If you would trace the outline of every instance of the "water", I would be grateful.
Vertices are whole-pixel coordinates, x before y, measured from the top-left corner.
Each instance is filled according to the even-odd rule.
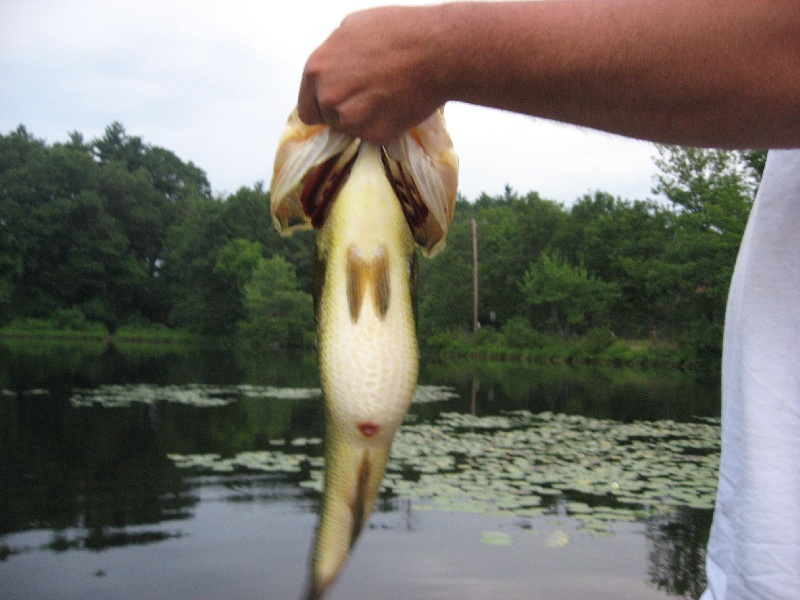
[[[0,348],[0,599],[185,598],[297,599],[302,592],[320,497],[316,487],[321,471],[322,409],[314,356],[278,354],[254,357],[233,352],[83,348],[27,344]],[[341,578],[329,598],[499,598],[697,598],[703,587],[704,548],[710,526],[720,393],[678,373],[646,373],[509,364],[449,365],[424,362],[420,380],[429,394],[413,405],[408,422],[399,434],[384,493]]]

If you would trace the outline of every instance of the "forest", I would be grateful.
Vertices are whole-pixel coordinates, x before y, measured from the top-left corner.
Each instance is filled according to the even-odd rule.
[[[314,232],[280,238],[270,221],[268,183],[260,182],[225,196],[215,195],[203,169],[163,148],[148,144],[116,122],[107,127],[102,137],[88,141],[76,131],[66,141],[48,144],[22,126],[0,138],[0,332],[45,326],[76,331],[100,323],[111,337],[122,327],[180,330],[218,339],[236,339],[253,347],[306,347],[314,344],[310,265]],[[652,199],[622,199],[597,190],[567,205],[543,198],[536,192],[519,193],[508,185],[501,196],[459,197],[446,248],[432,260],[420,258],[418,326],[421,343],[445,351],[522,355],[577,340],[599,352],[620,340],[674,348],[678,365],[718,369],[726,295],[739,245],[760,178],[766,152],[659,146]],[[478,247],[478,330],[473,319],[473,219]]]

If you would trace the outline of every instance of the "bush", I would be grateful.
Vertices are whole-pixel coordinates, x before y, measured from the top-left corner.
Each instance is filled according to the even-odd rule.
[[[584,337],[584,346],[588,353],[592,355],[597,355],[608,349],[614,343],[616,338],[613,332],[607,328],[593,328],[586,333]]]
[[[82,311],[76,307],[66,309],[57,309],[51,316],[50,321],[54,329],[77,331],[86,331],[92,328],[92,324],[88,321]]]
[[[544,345],[543,335],[533,328],[528,318],[518,315],[510,318],[503,326],[502,331],[506,342],[509,347],[517,349],[540,348]]]
[[[680,349],[684,358],[684,367],[702,373],[713,379],[717,378],[721,372],[723,329],[722,325],[706,322],[695,322],[690,326],[688,331],[680,338]]]

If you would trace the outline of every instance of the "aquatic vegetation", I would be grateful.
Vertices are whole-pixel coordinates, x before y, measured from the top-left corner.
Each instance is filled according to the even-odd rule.
[[[398,495],[441,505],[444,498],[481,504],[485,513],[530,514],[530,509],[545,504],[573,516],[591,514],[602,507],[601,516],[628,518],[630,506],[647,511],[683,506],[701,509],[713,509],[718,461],[719,434],[717,425],[707,423],[643,422],[627,424],[575,416],[519,412],[496,417],[480,418],[446,412],[436,424],[405,426],[398,435],[388,469],[406,474],[417,473],[417,478],[387,479],[383,485]]]
[[[239,385],[234,388],[244,396],[250,398],[267,398],[297,400],[301,400],[320,397],[322,393],[319,388],[285,388],[269,386]]]
[[[460,397],[452,388],[446,386],[424,385],[418,385],[412,399],[412,404],[417,404],[446,401]]]
[[[481,535],[481,542],[491,545],[504,546],[513,544],[514,541],[511,535],[505,532],[495,531],[484,531]]]
[[[199,384],[179,385],[142,384],[104,385],[89,389],[75,389],[70,400],[73,407],[102,406],[108,408],[127,407],[136,403],[151,404],[162,402],[176,403],[198,407],[213,407],[224,406],[237,401],[240,397],[254,399],[301,400],[320,398],[323,392],[318,388],[293,388],[249,385],[245,384],[221,386]],[[452,388],[444,386],[421,385],[416,388],[412,403],[442,402],[459,397]],[[29,390],[23,394],[30,395],[47,394],[47,390]],[[2,390],[3,395],[15,395],[12,391]]]
[[[415,510],[488,514],[530,519],[547,515],[568,517],[578,522],[579,531],[591,535],[613,535],[613,522],[642,520],[652,515],[668,514],[684,506],[697,510],[713,510],[719,457],[719,420],[705,419],[689,423],[662,421],[626,423],[559,414],[520,411],[485,417],[447,412],[431,423],[406,422],[396,436],[382,486],[382,494],[411,500]],[[271,451],[247,452],[226,459],[216,455],[169,455],[178,467],[205,469],[220,473],[243,469],[279,473],[301,478],[299,485],[314,494],[322,489],[324,463],[319,439],[298,438],[291,440],[273,440]],[[569,541],[555,537],[547,543],[555,548]],[[483,543],[500,543],[491,537]],[[311,454],[300,452],[312,448]]]
[[[70,403],[75,407],[85,407],[98,405],[108,408],[128,407],[135,403],[152,404],[159,402],[166,402],[205,407],[224,406],[236,400],[235,389],[223,387],[196,384],[164,386],[149,384],[133,384],[129,385],[103,385],[96,388],[74,390]]]
[[[570,539],[567,533],[560,529],[555,531],[548,536],[547,542],[547,546],[553,548],[557,548],[565,546],[569,543]]]
[[[34,388],[32,389],[25,390],[19,393],[24,397],[41,396],[45,396],[50,394],[50,390],[38,388]],[[0,397],[5,397],[12,398],[17,396],[18,394],[15,390],[3,389],[0,392]]]
[[[177,467],[184,468],[192,468],[219,473],[233,472],[237,470],[257,471],[286,474],[299,473],[308,457],[303,454],[288,454],[277,451],[249,451],[240,453],[230,458],[223,458],[218,454],[213,453],[184,455],[180,454],[169,454],[168,458],[174,462]],[[321,444],[321,440],[316,440],[316,444]]]

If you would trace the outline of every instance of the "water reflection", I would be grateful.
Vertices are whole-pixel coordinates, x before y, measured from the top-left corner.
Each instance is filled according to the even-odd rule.
[[[315,361],[312,355],[273,355],[255,358],[226,351],[181,351],[162,349],[155,353],[134,350],[48,346],[0,347],[0,569],[24,556],[42,552],[60,554],[76,550],[104,551],[126,547],[146,547],[194,537],[192,522],[206,503],[221,502],[233,506],[290,506],[312,519],[320,499],[317,491],[300,485],[320,463],[304,462],[298,472],[270,474],[249,472],[211,473],[179,468],[170,456],[210,453],[229,458],[246,451],[298,452],[292,441],[322,437],[322,408],[318,398],[264,397],[248,393],[244,385],[301,388],[318,388]],[[481,416],[499,415],[501,411],[551,412],[628,422],[643,420],[691,421],[695,416],[718,416],[718,394],[674,373],[646,374],[593,369],[580,370],[512,365],[456,365],[423,363],[422,382],[455,388],[457,399],[413,405],[411,424],[433,423],[443,411]],[[698,597],[704,585],[702,564],[710,511],[687,509],[645,519],[651,584],[673,596]],[[202,406],[159,399],[150,403],[132,402],[110,409],[95,401],[77,406],[75,400],[81,393],[108,385],[128,386],[141,383],[169,386],[207,385],[223,391],[224,402]],[[422,533],[419,504],[389,489],[379,500],[371,526],[377,530]],[[577,491],[547,504],[548,513],[514,521],[521,532],[535,529],[536,518],[565,518],[565,502],[584,502]],[[296,551],[305,556],[313,525],[308,521]],[[309,458],[318,460],[322,448],[311,444],[300,449]]]
[[[649,577],[653,584],[675,596],[690,598],[699,598],[706,586],[705,568],[705,545],[709,536],[712,518],[712,511],[700,511],[683,508],[668,516],[656,517],[648,521],[646,534],[651,543],[649,555]]]
[[[464,400],[458,410],[471,411],[471,399],[475,390],[477,414],[490,414],[497,410],[528,410],[535,413],[546,411],[620,421],[671,419],[677,421],[687,421],[697,417],[718,417],[720,413],[720,393],[718,384],[699,381],[679,371],[643,371],[597,367],[579,368],[555,365],[521,365],[513,362],[497,363],[434,363],[422,364],[423,372],[422,378],[453,386]]]

